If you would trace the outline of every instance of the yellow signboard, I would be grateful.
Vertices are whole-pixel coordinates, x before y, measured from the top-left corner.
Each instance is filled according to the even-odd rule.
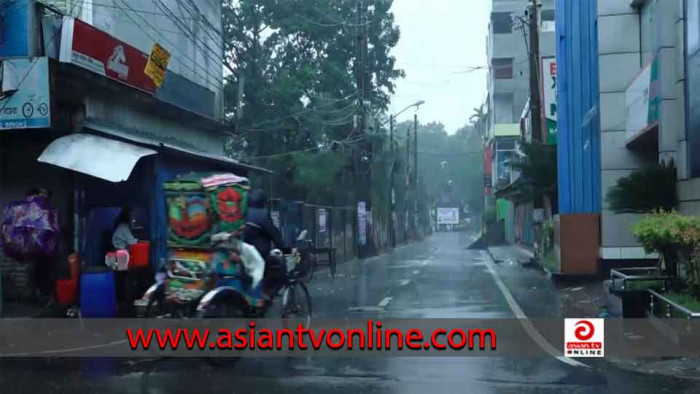
[[[164,80],[167,67],[169,61],[170,55],[166,50],[157,43],[153,43],[152,50],[145,68],[144,73],[152,79],[156,86],[160,87]]]

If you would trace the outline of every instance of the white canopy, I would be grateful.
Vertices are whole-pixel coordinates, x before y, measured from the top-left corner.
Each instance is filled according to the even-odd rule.
[[[112,182],[126,181],[129,177],[139,159],[143,157],[158,154],[155,150],[120,141],[89,134],[77,133],[59,138],[51,143],[44,151],[38,159],[38,161],[79,172]]]

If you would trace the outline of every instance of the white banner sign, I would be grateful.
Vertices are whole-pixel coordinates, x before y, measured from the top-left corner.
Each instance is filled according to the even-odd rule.
[[[446,224],[454,225],[459,224],[459,208],[437,208],[437,222],[439,225]]]
[[[280,229],[280,212],[278,211],[271,211],[270,214],[272,220],[274,225],[279,229]]]
[[[367,215],[365,202],[361,201],[358,204],[357,215],[358,213],[358,241],[360,245],[366,245],[367,241],[366,231],[367,223]]]
[[[326,231],[327,216],[327,212],[326,209],[319,209],[318,212],[318,223],[319,233],[325,233]]]

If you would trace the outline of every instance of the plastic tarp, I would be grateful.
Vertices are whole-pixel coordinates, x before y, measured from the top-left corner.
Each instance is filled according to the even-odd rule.
[[[59,138],[51,143],[44,151],[38,159],[38,161],[79,172],[112,182],[122,182],[128,179],[136,164],[143,157],[157,154],[155,150],[150,149],[120,141],[89,134],[77,133]]]

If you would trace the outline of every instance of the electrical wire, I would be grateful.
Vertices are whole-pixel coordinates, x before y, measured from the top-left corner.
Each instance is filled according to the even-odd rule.
[[[258,122],[246,128],[240,129],[243,130],[252,131],[256,131],[256,128],[264,125],[274,123],[283,120],[295,117],[314,110],[314,108],[308,108],[301,111],[269,120],[261,122]],[[342,98],[331,100],[333,102],[323,104],[316,107],[318,108],[325,107],[333,105],[338,102],[350,99],[357,95],[357,92],[356,92]]]
[[[218,76],[197,62],[184,52],[178,49],[180,47],[174,44],[162,34],[156,33],[167,43],[179,52],[184,57],[200,67],[204,72],[213,78],[215,82],[213,85],[218,86],[216,90],[223,90],[223,84],[216,83],[217,80],[223,82],[223,74]],[[141,30],[150,38],[155,42],[159,41],[144,29],[142,25],[135,20],[122,8],[122,12]],[[196,76],[198,74],[194,67],[190,66],[183,61],[175,58],[177,62],[193,72]],[[133,9],[123,0],[121,2],[133,12]],[[136,15],[148,24],[148,22],[140,15],[137,12]],[[206,80],[209,85],[212,82],[207,78]]]
[[[223,50],[219,53],[212,49],[205,40],[200,38],[188,27],[184,26],[171,9],[165,4],[159,0],[152,0],[155,5],[164,12],[171,13],[167,17],[178,29],[182,31],[184,35],[194,41],[195,46],[199,49],[206,50],[213,55],[213,59],[205,54],[204,55],[208,60],[218,62],[220,58],[223,64],[224,55]],[[217,39],[210,36],[215,42]],[[182,3],[178,0],[175,0],[180,4]],[[200,27],[199,23],[195,22]],[[205,28],[204,31],[208,31]]]
[[[90,5],[96,7],[104,8],[121,9],[122,7],[111,4],[99,3],[91,2]],[[158,16],[168,16],[158,12],[141,9],[134,9],[134,12],[137,12],[141,14],[151,15]],[[69,14],[71,14],[74,10],[75,6],[79,2],[75,2],[73,7]],[[16,3],[23,0],[17,0]],[[48,5],[55,7],[49,3]],[[185,18],[188,19],[193,19],[191,18]],[[32,0],[26,1],[28,2]]]
[[[17,85],[17,90],[19,90],[29,75],[32,71],[34,66],[39,62],[35,60],[30,66],[22,77]],[[62,30],[56,30],[51,37],[47,42],[53,42],[58,34]],[[6,101],[2,108],[0,112],[4,111],[8,104],[9,104],[10,100],[6,100]],[[70,10],[71,15],[75,9],[77,2],[73,4]],[[25,0],[25,6],[28,6],[31,0]]]
[[[254,160],[271,158],[282,157],[292,155],[299,153],[303,153],[315,151],[325,148],[322,146],[313,147],[309,148],[290,151],[277,154],[266,155],[260,156],[255,156],[248,159],[249,160]],[[356,142],[360,140],[363,140],[367,137],[361,137],[357,139],[350,141],[339,141],[335,140],[331,141],[331,144],[336,143],[343,145],[352,142]]]

